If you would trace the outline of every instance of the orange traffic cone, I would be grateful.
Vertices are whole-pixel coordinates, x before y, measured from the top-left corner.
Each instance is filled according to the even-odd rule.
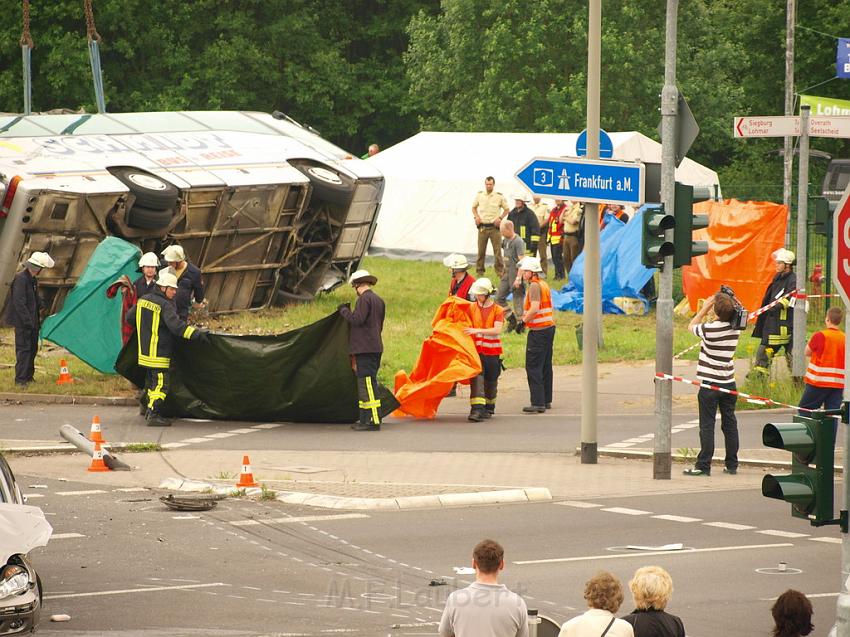
[[[94,441],[94,452],[91,464],[87,471],[92,472],[100,472],[111,471],[106,465],[103,458],[103,453],[100,441]]]
[[[69,371],[66,359],[60,359],[60,372],[59,377],[56,382],[57,385],[67,384],[75,382]]]
[[[242,468],[239,480],[236,485],[237,488],[258,487],[259,485],[254,479],[250,462],[248,455],[244,455],[243,458]]]
[[[102,444],[106,442],[102,435],[102,431],[99,416],[95,415],[92,419],[91,427],[90,432],[90,436],[89,440],[92,442],[98,442]]]

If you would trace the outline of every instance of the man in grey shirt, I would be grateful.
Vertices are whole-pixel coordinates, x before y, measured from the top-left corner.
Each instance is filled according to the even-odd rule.
[[[526,603],[519,595],[507,589],[505,585],[498,583],[499,572],[504,569],[504,549],[497,541],[487,539],[478,543],[473,552],[473,561],[472,565],[476,572],[476,581],[467,587],[453,592],[448,597],[439,628],[439,637],[525,637],[529,635]]]
[[[525,256],[526,250],[525,243],[521,237],[516,234],[513,222],[507,219],[501,222],[500,231],[503,238],[502,243],[504,265],[505,269],[498,286],[495,302],[504,308],[508,332],[516,329],[518,325],[518,317],[523,315],[524,286],[517,267],[520,260]],[[512,303],[513,309],[507,306],[507,297],[513,291]]]

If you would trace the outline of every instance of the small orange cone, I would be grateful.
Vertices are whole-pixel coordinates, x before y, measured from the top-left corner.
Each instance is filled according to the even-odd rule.
[[[91,464],[87,471],[92,472],[105,472],[110,470],[106,465],[103,458],[103,453],[100,442],[96,441],[95,440],[94,445],[95,448]]]
[[[244,455],[243,458],[242,468],[239,480],[236,485],[237,488],[258,487],[259,485],[254,479],[249,457],[248,455]]]
[[[89,440],[93,442],[105,443],[106,442],[102,435],[102,431],[99,416],[95,415],[92,419],[91,427],[90,432],[90,436]]]
[[[60,372],[59,377],[56,382],[57,385],[67,384],[75,382],[69,371],[66,359],[60,359]]]

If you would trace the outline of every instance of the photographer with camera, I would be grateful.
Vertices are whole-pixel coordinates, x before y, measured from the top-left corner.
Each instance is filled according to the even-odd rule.
[[[696,377],[700,382],[717,386],[724,389],[736,390],[733,359],[742,328],[746,323],[746,312],[735,299],[732,290],[723,285],[720,291],[707,300],[690,322],[688,327],[701,341]],[[714,437],[716,413],[719,407],[721,418],[721,428],[725,441],[725,474],[737,474],[739,439],[735,413],[736,395],[702,387],[698,391],[700,450],[694,468],[685,470],[683,474],[691,476],[709,476],[715,447]],[[713,309],[717,320],[702,323]]]

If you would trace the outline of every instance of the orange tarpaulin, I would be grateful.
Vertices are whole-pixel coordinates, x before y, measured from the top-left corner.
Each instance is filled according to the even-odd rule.
[[[472,338],[463,332],[464,327],[472,327],[471,302],[455,297],[449,297],[438,309],[432,322],[433,334],[424,342],[418,359],[409,377],[402,369],[395,376],[395,395],[401,406],[392,415],[431,419],[435,417],[439,404],[456,382],[473,378],[481,372],[481,363]]]
[[[784,205],[767,202],[744,202],[731,199],[719,202],[713,201],[703,202],[694,206],[695,212],[708,213],[710,221],[707,228],[694,232],[694,239],[708,241],[709,250],[708,254],[695,258],[690,266],[682,267],[683,287],[692,311],[696,311],[698,299],[707,298],[718,291],[721,284],[730,286],[744,307],[750,311],[758,309],[766,288],[776,272],[771,254],[784,245],[787,211]]]

